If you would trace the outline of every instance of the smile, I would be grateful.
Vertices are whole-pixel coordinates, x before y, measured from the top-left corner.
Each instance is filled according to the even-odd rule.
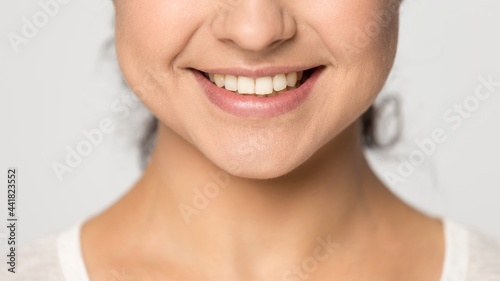
[[[237,69],[224,69],[202,70],[192,69],[192,72],[199,83],[205,95],[212,104],[225,112],[239,117],[250,118],[270,118],[290,112],[304,103],[314,87],[325,67],[323,66],[318,66],[307,69],[293,68],[282,68],[264,69],[252,71]]]
[[[216,74],[203,72],[204,76],[211,81],[214,85],[240,95],[262,97],[273,97],[295,89],[300,87],[304,81],[308,79],[313,71],[313,68],[305,71],[294,72],[279,74],[272,76],[268,76],[255,78],[242,76],[238,76],[227,74]]]

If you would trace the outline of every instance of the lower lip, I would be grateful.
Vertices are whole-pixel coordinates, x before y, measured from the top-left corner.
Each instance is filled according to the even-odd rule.
[[[281,94],[276,96],[266,98],[260,97],[240,95],[217,86],[211,82],[199,71],[193,70],[196,78],[201,85],[207,98],[215,105],[225,112],[239,117],[252,118],[272,118],[290,112],[303,104],[312,91],[324,67],[318,67],[313,72],[309,78],[298,88]]]

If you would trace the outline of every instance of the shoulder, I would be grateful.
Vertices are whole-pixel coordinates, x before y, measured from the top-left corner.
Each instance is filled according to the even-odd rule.
[[[3,254],[0,260],[2,265],[2,270],[0,270],[0,280],[23,281],[40,281],[45,280],[62,281],[64,280],[59,261],[57,242],[58,234],[53,234],[38,239],[28,245],[20,247],[16,254],[15,264],[9,265],[10,258]],[[11,271],[7,270],[11,267]]]
[[[446,278],[441,279],[446,281],[450,280],[471,281],[500,281],[500,239],[491,237],[472,228],[466,225],[458,223],[449,219],[445,219],[446,244],[447,250],[447,263],[445,266]]]

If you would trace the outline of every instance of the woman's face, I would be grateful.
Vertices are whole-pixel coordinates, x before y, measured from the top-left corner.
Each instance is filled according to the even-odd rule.
[[[147,0],[115,0],[116,16],[116,44],[119,64],[127,82],[142,101],[163,124],[195,147],[216,165],[234,175],[260,179],[277,177],[289,172],[303,163],[324,145],[332,141],[368,108],[384,84],[393,62],[397,43],[399,0]]]

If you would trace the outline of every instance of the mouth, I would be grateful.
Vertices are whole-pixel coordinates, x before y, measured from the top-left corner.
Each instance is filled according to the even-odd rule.
[[[274,68],[255,70],[251,71],[238,69],[225,69],[203,70],[191,69],[195,78],[199,83],[203,92],[210,102],[221,110],[238,117],[263,119],[261,118],[272,118],[293,111],[305,102],[322,74],[325,66],[321,65],[306,69],[294,68]]]
[[[201,72],[206,79],[219,88],[223,88],[235,94],[246,96],[251,96],[263,98],[268,98],[280,95],[298,88],[307,81],[318,67],[313,68],[302,71],[277,74],[272,76],[254,77],[249,77],[215,73]]]

